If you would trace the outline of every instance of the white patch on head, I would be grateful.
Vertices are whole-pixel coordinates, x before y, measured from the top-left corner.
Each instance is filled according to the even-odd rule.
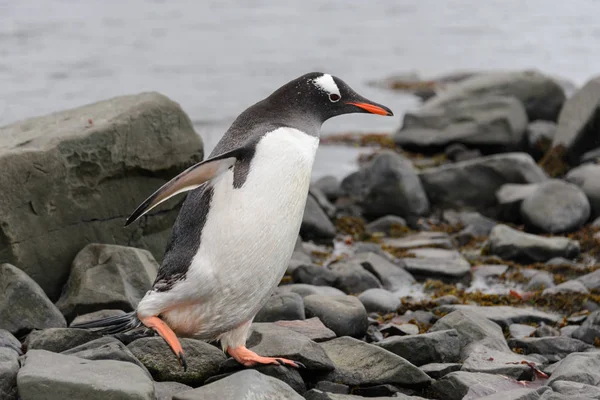
[[[341,96],[339,89],[334,80],[332,76],[328,74],[325,74],[317,78],[313,79],[313,83],[321,90],[329,94],[336,94],[339,96]]]

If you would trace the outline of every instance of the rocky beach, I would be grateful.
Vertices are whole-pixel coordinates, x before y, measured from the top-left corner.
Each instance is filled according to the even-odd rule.
[[[276,365],[245,369],[224,354],[218,344],[183,338],[189,368],[185,372],[162,339],[144,330],[109,336],[72,328],[72,324],[132,311],[154,281],[182,197],[173,198],[128,228],[122,227],[127,217],[145,197],[182,170],[205,158],[204,144],[185,111],[175,101],[155,92],[124,96],[0,127],[0,392],[0,400],[77,399],[263,399],[354,400],[366,398],[527,400],[600,399],[600,78],[593,78],[580,87],[536,70],[450,74],[430,80],[395,76],[376,85],[417,95],[423,104],[404,115],[402,125],[394,132],[325,136],[320,145],[360,148],[357,170],[342,178],[327,175],[312,182],[300,234],[285,277],[253,323],[247,346],[261,355],[285,357],[303,363],[302,370]]]

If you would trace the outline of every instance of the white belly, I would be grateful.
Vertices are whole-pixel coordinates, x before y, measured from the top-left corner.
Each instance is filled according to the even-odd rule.
[[[213,182],[214,191],[210,209],[203,230],[199,249],[184,280],[176,290],[186,291],[186,298],[198,298],[187,307],[171,310],[163,316],[174,330],[206,338],[212,337],[232,329],[253,317],[268,298],[283,276],[292,253],[299,232],[308,192],[313,163],[319,139],[292,128],[279,128],[263,137],[257,146],[245,183],[238,189],[233,188],[233,170],[227,171]]]

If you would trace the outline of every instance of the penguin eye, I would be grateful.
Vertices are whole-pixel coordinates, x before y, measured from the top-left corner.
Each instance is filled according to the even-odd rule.
[[[341,95],[335,94],[329,94],[329,98],[331,102],[335,102],[339,101],[341,97],[339,96]]]

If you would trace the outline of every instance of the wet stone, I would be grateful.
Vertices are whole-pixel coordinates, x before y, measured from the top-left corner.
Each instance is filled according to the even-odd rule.
[[[328,296],[312,295],[304,298],[305,310],[307,318],[317,317],[330,329],[339,337],[344,336],[360,337],[364,336],[368,327],[367,313],[363,305],[356,297],[348,296]]]
[[[273,324],[284,327],[307,337],[316,342],[324,341],[335,338],[336,334],[330,329],[325,326],[318,317],[313,317],[305,320],[287,321],[278,321]]]
[[[460,342],[458,334],[456,330],[450,330],[440,331],[418,335],[400,336],[389,337],[375,344],[376,345],[397,355],[417,366],[433,363],[447,363],[458,362],[460,358]]]

